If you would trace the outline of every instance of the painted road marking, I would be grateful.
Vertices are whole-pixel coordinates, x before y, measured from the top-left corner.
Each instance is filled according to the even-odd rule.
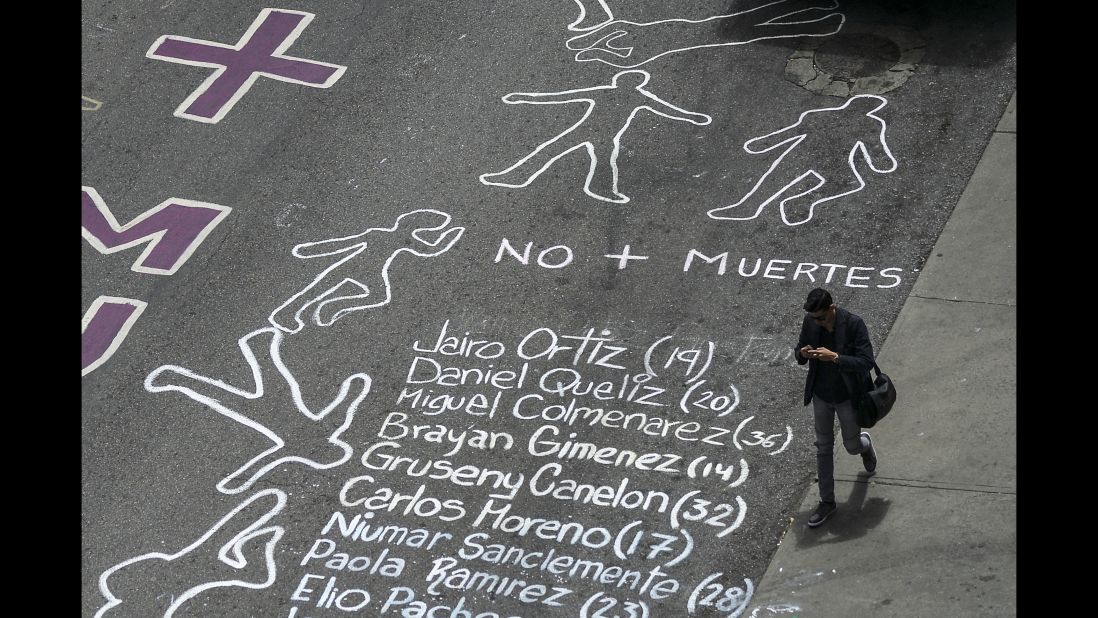
[[[841,30],[845,21],[845,14],[831,11],[840,5],[836,0],[810,0],[806,2],[788,2],[784,0],[756,0],[736,3],[737,11],[696,20],[677,18],[640,22],[618,19],[603,0],[598,0],[599,8],[588,11],[584,3],[590,4],[590,0],[576,0],[580,10],[580,17],[568,26],[568,30],[585,32],[567,39],[566,47],[577,52],[574,59],[579,62],[599,62],[619,68],[635,68],[667,55],[699,49],[742,45],[770,39],[832,36]],[[719,42],[708,42],[718,30],[721,34]]]
[[[689,111],[668,103],[644,88],[652,76],[645,70],[628,70],[614,74],[611,84],[557,92],[512,92],[501,98],[507,104],[557,105],[580,102],[588,106],[581,119],[504,170],[480,175],[482,184],[514,188],[526,187],[559,159],[577,150],[583,150],[589,159],[589,170],[584,182],[584,192],[595,199],[616,203],[628,203],[630,198],[618,189],[618,162],[621,140],[636,115],[643,109],[669,119],[704,126],[713,122],[710,116]]]
[[[99,296],[82,318],[82,377],[93,371],[109,359],[120,346],[134,324],[148,304],[134,299],[106,296]]]
[[[465,227],[450,227],[451,215],[435,209],[418,209],[400,215],[392,227],[376,227],[351,236],[298,244],[292,252],[295,257],[306,259],[344,254],[341,258],[326,268],[301,290],[273,311],[268,319],[273,326],[293,335],[303,329],[306,321],[321,326],[330,326],[339,319],[351,313],[388,305],[392,296],[389,269],[397,256],[406,253],[419,257],[430,258],[446,253],[463,235]],[[401,246],[394,250],[385,248],[384,241],[377,232],[385,233],[396,232],[399,228],[403,230],[397,241]],[[379,268],[376,263],[383,254],[386,258]],[[370,242],[376,249],[367,252]]]
[[[82,111],[97,111],[102,106],[102,102],[82,95]]]
[[[99,590],[107,602],[95,613],[95,618],[102,618],[106,613],[171,617],[186,602],[207,590],[220,587],[237,587],[251,589],[268,588],[274,581],[278,572],[274,558],[274,547],[286,530],[281,526],[262,527],[286,506],[287,493],[278,489],[266,489],[247,498],[188,546],[173,554],[151,552],[125,560],[102,573],[99,579]],[[124,579],[127,574],[141,578],[150,584],[137,590],[120,587],[121,599],[111,589],[111,580],[117,573]],[[196,581],[193,577],[196,564],[201,564],[209,581]],[[110,612],[117,605],[123,605],[123,611]],[[184,560],[173,562],[185,556]]]
[[[163,365],[151,372],[144,381],[145,390],[152,393],[175,391],[265,436],[273,444],[217,483],[218,492],[236,494],[250,489],[261,477],[283,465],[296,462],[318,470],[332,469],[351,459],[353,448],[339,437],[351,426],[357,408],[370,391],[372,379],[364,373],[355,373],[345,379],[334,399],[316,413],[304,402],[299,384],[282,360],[280,349],[285,335],[275,328],[265,327],[244,335],[237,343],[251,371],[252,387],[241,388],[215,378],[205,376],[178,365]],[[282,383],[288,388],[290,401],[285,401],[287,394],[282,388]],[[273,390],[272,396],[264,398],[268,388]]]
[[[298,11],[264,8],[235,46],[192,38],[168,35],[160,36],[146,53],[146,57],[178,63],[217,69],[173,112],[178,117],[212,124],[219,122],[248,91],[260,76],[291,83],[322,88],[330,88],[343,74],[348,67],[283,55],[313,18],[315,14]]]
[[[784,149],[750,191],[736,203],[708,210],[708,217],[720,220],[749,220],[758,217],[766,207],[780,197],[779,208],[783,222],[790,227],[811,221],[816,206],[860,191],[867,185],[857,166],[863,162],[873,173],[886,174],[895,171],[899,164],[888,147],[886,139],[887,123],[876,113],[888,104],[884,97],[866,94],[853,97],[838,107],[812,109],[802,113],[795,123],[765,135],[748,140],[743,147],[747,153],[760,154]],[[851,142],[834,140],[835,127],[842,127],[838,134],[853,136]],[[741,211],[731,212],[740,207],[746,207]]]
[[[82,186],[82,234],[85,240],[100,253],[109,254],[129,249],[141,244],[148,244],[132,265],[131,270],[145,274],[172,275],[184,264],[208,235],[231,212],[231,208],[215,204],[172,198],[141,214],[125,225],[121,226],[94,187]],[[98,296],[82,319],[82,376],[94,371],[113,355],[147,305],[145,301],[109,296]]]
[[[177,198],[169,198],[155,207],[143,213],[125,225],[120,225],[94,187],[83,186],[82,191],[82,235],[99,253],[108,254],[128,249],[143,243],[149,244],[132,266],[132,271],[151,274],[172,275],[183,265],[207,236],[230,212],[231,208],[215,204]]]

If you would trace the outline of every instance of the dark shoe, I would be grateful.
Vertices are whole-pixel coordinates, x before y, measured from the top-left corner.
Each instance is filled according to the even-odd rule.
[[[861,455],[866,472],[870,475],[874,475],[877,467],[877,456],[870,434],[867,432],[861,432],[861,436],[866,438],[869,444],[869,446]]]
[[[810,516],[807,523],[808,527],[815,527],[820,525],[833,513],[837,510],[837,505],[833,502],[822,502],[822,500]]]

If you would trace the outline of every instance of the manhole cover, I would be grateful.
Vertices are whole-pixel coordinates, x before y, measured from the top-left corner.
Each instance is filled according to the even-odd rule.
[[[836,78],[846,81],[852,81],[862,77],[868,77],[891,69],[900,60],[900,50],[898,45],[890,39],[874,34],[839,34],[825,41],[816,51],[813,60],[816,65]]]
[[[787,63],[785,74],[787,79],[812,92],[845,98],[862,94],[881,94],[899,87],[913,74],[925,50],[925,43],[913,32],[904,28],[879,24],[846,24],[838,34],[828,37],[811,38],[801,49],[794,52]]]

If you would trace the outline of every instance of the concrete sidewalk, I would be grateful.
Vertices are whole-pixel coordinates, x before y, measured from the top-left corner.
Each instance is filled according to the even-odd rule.
[[[809,489],[743,616],[812,618],[864,616],[1016,616],[1016,157],[1015,96],[1011,100],[964,192],[938,240],[877,357],[879,366],[897,383],[899,399],[888,417],[870,431],[880,460],[876,476],[865,478],[860,458],[836,448],[836,491],[839,510],[817,529],[807,528],[806,520],[819,501],[815,483]]]

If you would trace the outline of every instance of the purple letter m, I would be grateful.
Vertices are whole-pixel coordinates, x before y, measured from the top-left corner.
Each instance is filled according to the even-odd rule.
[[[124,226],[120,226],[97,192],[92,187],[82,187],[82,236],[99,252],[107,254],[127,249],[147,242],[147,247],[131,267],[133,271],[153,274],[172,275],[188,259],[205,238],[230,212],[231,208],[215,204],[172,198],[143,213]]]
[[[99,252],[109,254],[145,243],[147,247],[133,264],[132,271],[170,276],[189,258],[213,228],[227,216],[231,208],[214,204],[171,198],[140,215],[124,226],[119,224],[94,188],[82,187],[82,236]],[[105,362],[118,348],[146,306],[145,302],[127,298],[100,296],[93,303],[82,319],[82,375],[86,375]]]

